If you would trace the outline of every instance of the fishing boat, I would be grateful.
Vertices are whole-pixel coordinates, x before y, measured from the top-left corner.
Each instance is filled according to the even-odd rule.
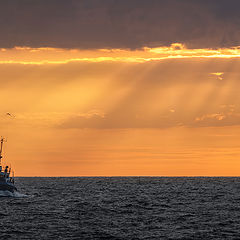
[[[5,139],[1,137],[0,144],[0,191],[8,191],[12,193],[13,193],[18,190],[17,189],[14,184],[14,171],[10,168],[12,167],[7,166],[3,167],[2,162],[3,155],[2,157],[3,144],[5,141]]]

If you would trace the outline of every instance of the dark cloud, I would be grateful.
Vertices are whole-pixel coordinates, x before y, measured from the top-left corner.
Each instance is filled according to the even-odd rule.
[[[220,47],[240,45],[239,41],[240,37],[240,17],[239,12],[240,2],[236,0],[135,0],[128,1],[116,0],[36,0],[2,0],[0,3],[0,26],[1,32],[0,47],[6,48],[16,46],[46,47],[44,46],[67,48],[138,48],[144,46],[168,45],[174,42],[186,43],[190,47]]]

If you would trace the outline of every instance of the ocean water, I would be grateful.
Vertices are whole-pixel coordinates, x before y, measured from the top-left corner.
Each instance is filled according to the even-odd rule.
[[[0,197],[0,239],[111,239],[115,240],[120,239],[219,239],[240,239],[240,178],[156,178],[141,177],[83,178],[16,178],[16,185],[20,192],[13,197]]]

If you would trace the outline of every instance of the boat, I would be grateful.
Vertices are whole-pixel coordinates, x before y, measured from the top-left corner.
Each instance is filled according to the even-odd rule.
[[[2,162],[3,155],[2,157],[3,144],[5,141],[6,140],[2,137],[1,136],[0,145],[0,191],[8,191],[12,193],[16,192],[17,190],[17,189],[14,184],[14,171],[10,168],[12,167],[7,166],[3,167]]]

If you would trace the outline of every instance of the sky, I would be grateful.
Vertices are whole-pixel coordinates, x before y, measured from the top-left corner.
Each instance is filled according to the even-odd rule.
[[[0,2],[0,25],[1,29],[0,48],[0,134],[7,139],[3,152],[4,157],[3,164],[11,164],[14,168],[17,176],[239,176],[240,168],[239,126],[240,122],[240,71],[240,28],[239,1],[226,0],[133,0],[129,1],[109,0],[63,0],[9,0]]]

